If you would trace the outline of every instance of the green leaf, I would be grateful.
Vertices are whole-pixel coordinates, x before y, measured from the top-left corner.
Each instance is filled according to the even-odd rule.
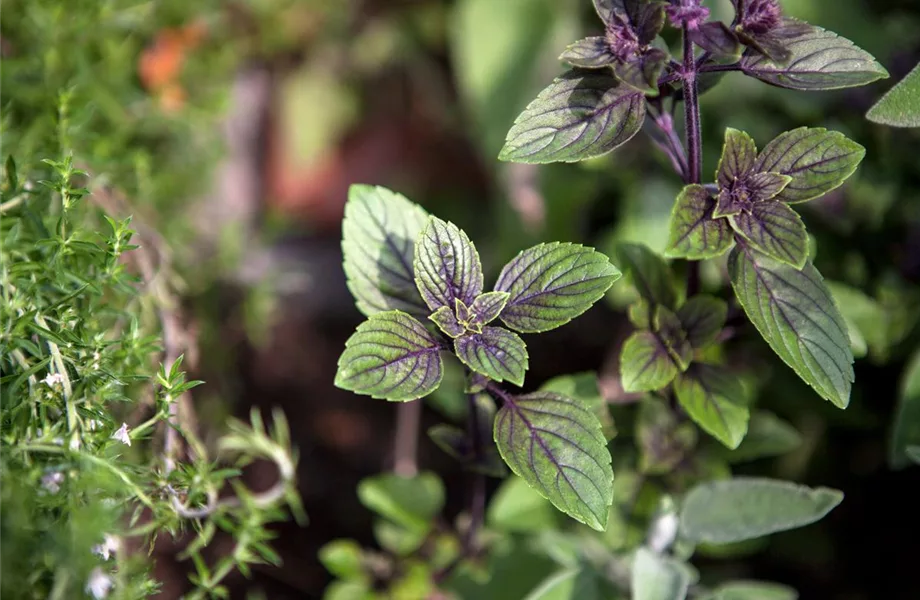
[[[460,361],[476,372],[498,382],[507,380],[519,386],[523,385],[528,364],[528,356],[525,344],[521,338],[512,332],[498,327],[484,327],[481,333],[471,333],[458,338],[454,342],[455,352]]]
[[[455,311],[446,306],[441,306],[428,317],[431,321],[435,323],[442,332],[452,338],[457,338],[466,332],[466,328],[460,323],[455,315]]]
[[[540,391],[554,392],[574,400],[587,408],[596,415],[601,423],[605,439],[611,440],[616,434],[616,428],[607,401],[602,395],[599,389],[597,373],[591,372],[584,372],[575,374],[558,376],[545,382],[540,386]]]
[[[855,171],[865,154],[865,149],[840,133],[820,128],[801,127],[781,134],[768,144],[756,159],[755,170],[763,172],[773,172],[792,177],[792,181],[773,199],[791,204],[801,202],[819,197],[838,187]]]
[[[722,584],[715,588],[711,596],[707,596],[707,600],[798,600],[798,594],[795,590],[787,586],[777,583],[747,580],[740,580]]]
[[[911,460],[906,451],[908,447],[920,445],[920,351],[914,353],[901,375],[898,402],[898,406],[895,413],[889,447],[889,464],[897,470],[910,464]]]
[[[680,370],[666,347],[653,332],[646,331],[637,331],[628,338],[622,347],[620,359],[620,371],[621,381],[624,391],[629,392],[653,391],[664,388],[676,377]]]
[[[413,400],[429,394],[439,386],[442,375],[442,364],[439,352],[441,346],[419,321],[401,311],[389,311],[373,315],[358,327],[356,331],[347,341],[345,350],[339,359],[335,382],[337,387],[378,398],[396,401]]]
[[[361,547],[356,541],[348,539],[339,539],[329,542],[321,547],[318,553],[318,559],[329,572],[338,578],[347,579],[354,579],[364,575],[363,563],[363,552]]]
[[[377,514],[412,531],[428,530],[432,522],[440,513],[444,506],[445,494],[443,483],[435,473],[423,472],[411,477],[404,477],[393,474],[379,475],[364,479],[358,484],[357,491],[358,497],[362,505]]]
[[[543,90],[515,121],[507,136],[505,145],[499,155],[499,160],[529,163],[573,162],[603,155],[628,141],[640,130],[645,118],[645,98],[643,94],[610,75],[599,73],[569,71]]]
[[[675,412],[661,400],[648,396],[641,401],[636,422],[636,442],[640,452],[640,471],[646,474],[665,474],[673,472],[674,468],[689,457],[697,442],[697,429],[689,422],[678,422]]]
[[[677,294],[670,269],[665,261],[643,244],[623,242],[617,245],[616,254],[619,262],[622,266],[623,270],[641,297],[652,304],[665,306],[673,309],[677,301]]]
[[[712,344],[717,338],[726,321],[728,308],[725,302],[712,296],[704,295],[697,295],[687,300],[676,313],[689,342],[693,348],[700,349]]]
[[[555,528],[558,524],[557,517],[559,513],[555,510],[550,502],[531,487],[522,478],[515,476],[510,476],[502,484],[494,496],[489,505],[486,516],[486,520],[490,527],[501,531],[521,533],[536,532]]]
[[[682,600],[686,597],[691,580],[690,574],[684,565],[673,559],[659,555],[644,547],[639,547],[636,552],[632,563],[631,578],[632,600]]]
[[[909,459],[915,464],[920,465],[920,446],[909,446],[904,450]]]
[[[722,152],[716,173],[717,181],[720,187],[727,187],[737,179],[741,178],[752,170],[757,156],[757,149],[754,140],[745,132],[731,128],[726,128]]]
[[[693,349],[689,341],[680,321],[675,313],[663,306],[658,306],[655,311],[653,323],[654,330],[659,341],[664,344],[673,360],[681,371],[686,370],[693,356]]]
[[[527,595],[524,600],[617,600],[620,596],[614,586],[589,568],[585,568],[568,570],[552,575],[537,588]]]
[[[893,342],[890,335],[892,316],[880,302],[857,289],[845,285],[838,282],[825,281],[848,327],[851,338],[851,345],[856,355],[856,348],[861,345],[863,356],[867,350],[871,352],[874,359],[884,360]]]
[[[669,58],[667,53],[656,48],[651,48],[634,59],[625,62],[619,61],[615,62],[612,67],[613,72],[619,80],[648,96],[658,96],[658,80]]]
[[[414,273],[419,292],[426,305],[433,311],[443,306],[454,308],[456,298],[468,305],[483,291],[483,275],[479,255],[466,233],[453,224],[431,216],[428,221],[416,244],[416,254],[414,262]]]
[[[355,299],[358,309],[367,316],[394,309],[425,317],[429,312],[418,293],[414,279],[413,266],[415,243],[429,216],[424,210],[404,197],[385,188],[366,185],[351,185],[343,222],[342,248],[347,285]]]
[[[896,85],[887,92],[867,113],[866,117],[871,121],[882,124],[897,127],[920,127],[920,64],[918,64]]]
[[[742,541],[808,525],[821,519],[843,500],[843,492],[827,488],[810,488],[785,481],[750,477],[738,477],[728,480],[708,482],[694,487],[684,499],[680,513],[681,529],[683,535],[692,542],[727,543]]]
[[[752,248],[777,260],[791,265],[800,270],[804,266],[808,256],[808,238],[805,226],[798,214],[783,203],[772,201],[754,203],[751,211],[742,211],[735,215],[728,217],[735,231],[747,240]]]
[[[755,411],[751,415],[747,433],[739,446],[732,451],[726,451],[723,456],[731,462],[738,463],[765,457],[779,456],[792,451],[799,447],[802,441],[802,436],[791,424],[766,411]]]
[[[747,432],[749,415],[749,410],[745,403],[745,392],[737,377],[721,367],[700,363],[693,363],[686,372],[678,375],[674,383],[674,389],[678,400],[689,416],[705,431],[714,437],[727,447],[733,449],[738,447]]]
[[[853,359],[846,326],[819,272],[808,262],[801,271],[738,244],[729,257],[729,271],[736,296],[753,324],[777,355],[824,398],[841,408],[847,407],[854,376],[852,366]]]
[[[664,255],[670,258],[681,258],[698,260],[720,256],[731,247],[734,240],[727,220],[714,218],[713,213],[716,204],[708,191],[701,185],[692,184],[684,187],[678,196],[672,210],[669,226],[669,236]]]
[[[568,46],[559,58],[575,67],[591,69],[603,68],[614,63],[617,59],[611,52],[605,37],[595,36],[580,40]]]
[[[497,291],[509,292],[510,296],[499,318],[509,327],[523,333],[535,333],[551,330],[564,324],[588,310],[621,275],[606,256],[592,249],[577,244],[554,242],[535,246],[521,252],[502,269],[495,287]]]
[[[523,479],[561,511],[597,530],[604,531],[612,498],[613,474],[610,457],[599,421],[588,410],[564,396],[547,392],[537,392],[509,398],[495,417],[494,437],[500,453],[512,471]]]
[[[808,91],[830,90],[864,85],[889,76],[888,72],[868,53],[856,46],[850,41],[832,32],[792,19],[785,19],[782,29],[772,31],[789,53],[788,61],[777,63],[756,51],[747,50],[740,61],[741,70],[748,75],[775,86]],[[789,35],[784,36],[783,28]]]
[[[470,308],[471,317],[470,322],[474,327],[485,325],[497,318],[506,306],[510,298],[510,293],[499,291],[494,291],[482,294],[476,298]]]

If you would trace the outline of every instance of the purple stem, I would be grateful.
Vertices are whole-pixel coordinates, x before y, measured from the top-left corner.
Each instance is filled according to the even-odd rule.
[[[694,56],[693,45],[686,24],[683,33],[683,67],[682,72],[685,113],[686,140],[688,159],[687,183],[700,183],[702,167],[701,163],[702,143],[700,131],[700,119],[697,80],[698,69]]]

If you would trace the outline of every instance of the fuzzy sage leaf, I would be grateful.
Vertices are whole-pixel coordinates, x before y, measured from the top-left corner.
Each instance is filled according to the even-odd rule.
[[[500,315],[501,320],[510,328],[523,333],[533,333],[547,331],[563,325],[588,310],[622,274],[612,265],[607,257],[593,249],[575,244],[554,242],[535,246],[520,253],[502,269],[495,287],[496,291],[506,292],[510,295]]]
[[[729,256],[729,272],[735,293],[749,318],[777,355],[824,398],[841,408],[847,407],[854,376],[852,365],[853,359],[846,326],[820,273],[808,262],[801,271],[739,244]]]
[[[519,386],[523,385],[526,371],[528,367],[528,357],[525,343],[514,333],[499,327],[484,327],[481,333],[472,333],[457,338],[454,342],[456,355],[463,363],[474,371],[498,382],[507,380]]]
[[[505,144],[499,155],[499,160],[530,163],[572,162],[603,155],[628,141],[640,130],[645,118],[645,99],[642,93],[621,82],[609,74],[571,71],[558,78],[540,93],[516,120],[507,135]]]
[[[346,348],[339,360],[335,381],[337,387],[377,398],[395,401],[405,401],[417,399],[434,391],[440,383],[442,375],[442,363],[439,353],[440,347],[438,342],[419,321],[407,314],[399,311],[389,311],[373,315],[358,327],[356,331],[346,342]]]
[[[443,306],[454,308],[457,298],[468,306],[482,292],[483,284],[482,269],[478,253],[467,235],[455,225],[432,216],[422,232],[417,243],[414,264],[415,279],[422,298],[433,312]]]
[[[597,530],[605,529],[613,492],[613,474],[610,457],[599,421],[588,410],[566,397],[551,392],[537,392],[531,394],[506,398],[505,405],[498,411],[494,426],[494,437],[500,453],[510,469],[563,512]]]

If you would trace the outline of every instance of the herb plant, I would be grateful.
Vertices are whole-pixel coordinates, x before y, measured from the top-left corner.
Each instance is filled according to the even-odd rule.
[[[627,314],[635,329],[619,351],[620,382],[631,406],[607,406],[592,374],[568,374],[523,394],[528,361],[525,336],[559,327],[587,311],[621,276],[605,255],[575,244],[545,243],[523,251],[502,269],[492,291],[485,291],[482,264],[466,233],[385,188],[352,186],[343,227],[344,268],[358,308],[367,318],[348,341],[339,362],[336,386],[376,398],[407,403],[436,393],[454,356],[462,367],[467,426],[441,425],[428,433],[472,472],[469,510],[450,528],[440,520],[445,490],[431,472],[407,478],[389,474],[364,481],[358,497],[382,519],[376,532],[383,556],[343,540],[327,545],[320,558],[339,579],[327,597],[436,597],[436,589],[466,597],[683,599],[692,598],[796,598],[795,591],[779,584],[748,581],[703,582],[689,560],[706,547],[742,543],[818,521],[842,501],[842,492],[774,479],[731,476],[730,463],[786,452],[797,443],[797,433],[773,414],[753,408],[758,382],[746,366],[730,359],[739,334],[749,323],[773,352],[823,399],[842,409],[848,406],[854,378],[850,333],[830,288],[812,262],[815,249],[796,205],[819,198],[842,185],[863,160],[865,149],[839,132],[804,126],[758,142],[744,132],[727,126],[720,159],[710,182],[704,175],[700,113],[701,97],[728,72],[738,72],[773,86],[812,92],[864,85],[888,76],[871,55],[834,33],[783,15],[778,0],[733,0],[734,17],[728,24],[713,20],[701,0],[593,0],[604,33],[573,42],[559,58],[572,67],[548,85],[512,124],[499,159],[530,164],[585,161],[617,149],[644,129],[685,185],[674,200],[664,257],[641,244],[620,244],[614,259],[635,295]],[[522,532],[561,570],[518,591],[501,578],[508,554],[523,553]],[[485,509],[483,476],[503,474],[500,457],[513,474]],[[701,281],[701,262],[713,261],[733,291]],[[588,528],[561,524],[545,512],[545,500]],[[671,53],[676,33],[680,51]]]

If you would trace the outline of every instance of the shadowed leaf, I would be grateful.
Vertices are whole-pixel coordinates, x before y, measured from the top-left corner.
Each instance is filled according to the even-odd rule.
[[[653,96],[658,95],[658,80],[669,58],[666,52],[652,47],[646,52],[632,60],[621,62],[617,62],[611,66],[614,73],[618,79],[646,95]]]
[[[674,383],[674,389],[678,400],[689,416],[705,431],[714,437],[727,447],[733,449],[739,446],[748,428],[749,410],[745,403],[745,393],[737,377],[721,367],[694,362],[686,372],[678,375]]]
[[[725,323],[727,315],[727,303],[715,297],[704,295],[697,295],[687,300],[676,313],[692,347],[697,349],[705,347],[714,342]]]
[[[724,219],[717,219],[712,216],[715,202],[703,186],[694,184],[683,188],[673,207],[669,224],[669,237],[665,253],[667,257],[697,260],[716,257],[727,251],[733,242],[730,224]]]
[[[668,265],[664,260],[643,244],[623,242],[617,245],[616,250],[617,258],[625,273],[642,298],[653,304],[674,308],[677,301],[677,293],[673,283],[671,271]]]
[[[405,477],[393,474],[384,474],[364,479],[358,484],[357,493],[360,501],[365,507],[397,524],[413,530],[425,530],[430,528],[432,520],[440,513],[445,501],[445,490],[442,482],[436,474],[427,471],[411,477]]]
[[[734,463],[747,461],[765,457],[779,456],[795,450],[802,443],[802,437],[793,426],[767,411],[756,411],[751,414],[747,433],[739,446],[734,451],[727,451],[723,454],[727,460]]]
[[[483,284],[482,269],[478,253],[467,235],[455,225],[431,216],[416,245],[416,254],[414,262],[415,279],[422,298],[433,312],[442,306],[455,308],[455,298],[469,305],[482,292]]]
[[[746,239],[754,249],[775,259],[789,264],[797,268],[802,268],[805,264],[808,254],[808,238],[805,226],[798,214],[784,203],[767,201],[755,203],[751,211],[743,211],[729,217],[735,231]]]
[[[605,38],[600,36],[595,36],[580,40],[568,46],[559,58],[575,67],[594,69],[606,67],[616,62],[616,57],[612,54]]]
[[[705,51],[709,52],[714,56],[722,59],[740,56],[742,49],[737,36],[728,26],[721,22],[715,21],[704,23],[695,30],[690,31],[691,40]]]
[[[920,445],[920,352],[916,352],[909,361],[901,376],[898,404],[897,410],[894,417],[889,449],[889,462],[893,468],[900,469],[910,464],[911,459],[907,454],[907,447]]]
[[[457,338],[454,342],[456,355],[463,363],[478,373],[498,382],[507,380],[519,386],[523,385],[526,371],[528,367],[528,357],[525,344],[521,338],[512,332],[499,327],[484,327],[481,333],[473,333]]]
[[[525,600],[616,600],[620,598],[616,588],[600,574],[587,567],[583,568],[568,570],[552,575],[526,596]]]

